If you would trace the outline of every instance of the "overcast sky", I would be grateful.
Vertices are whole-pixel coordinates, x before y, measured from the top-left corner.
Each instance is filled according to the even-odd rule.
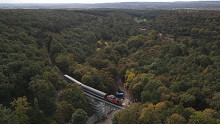
[[[0,0],[0,3],[105,3],[120,2],[167,2],[182,1],[220,1],[218,0]]]

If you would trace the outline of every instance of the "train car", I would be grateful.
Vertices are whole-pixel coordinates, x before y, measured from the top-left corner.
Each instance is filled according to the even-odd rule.
[[[122,99],[124,99],[124,93],[118,92],[117,91],[115,97]]]
[[[106,99],[107,95],[107,94],[103,92],[93,88],[83,84],[81,85],[83,89],[83,90],[98,97],[102,99]]]
[[[75,83],[82,87],[83,90],[88,93],[98,97],[99,98],[103,99],[118,105],[122,105],[122,101],[124,100],[115,97],[114,95],[107,95],[107,94],[103,92],[93,88],[84,84],[82,84],[82,83],[67,75],[64,75],[65,79],[66,79],[70,82]]]
[[[81,86],[82,84],[82,83],[67,75],[64,75],[65,79],[66,79],[71,82],[74,83],[75,83]]]
[[[65,78],[69,81],[73,83],[75,83],[81,86],[85,92],[87,92],[100,98],[105,99],[106,99],[107,95],[107,94],[103,92],[88,86],[84,84],[82,84],[82,83],[67,75],[64,75]]]
[[[111,102],[119,105],[122,106],[122,104],[123,100],[114,96],[115,95],[108,95],[106,98],[107,100]]]

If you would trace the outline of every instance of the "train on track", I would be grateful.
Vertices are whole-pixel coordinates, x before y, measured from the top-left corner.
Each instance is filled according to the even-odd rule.
[[[108,101],[115,104],[122,106],[123,100],[123,99],[115,97],[114,95],[107,95],[107,94],[103,92],[93,88],[84,84],[82,84],[82,83],[67,75],[64,75],[64,78],[69,81],[69,82],[79,84],[77,85],[81,86],[84,91],[97,97]]]

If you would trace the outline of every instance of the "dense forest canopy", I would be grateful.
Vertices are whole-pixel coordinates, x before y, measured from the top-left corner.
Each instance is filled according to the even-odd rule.
[[[85,84],[110,94],[114,94],[117,90],[115,83],[118,79],[122,79],[125,87],[129,90],[136,102],[121,111],[116,113],[113,119],[113,124],[153,123],[157,124],[161,123],[172,124],[182,123],[197,124],[215,124],[220,123],[220,15],[219,11],[198,10],[122,10],[99,9],[95,10],[0,10],[0,118],[0,123],[8,124],[15,123],[31,123],[35,124],[42,123],[55,123],[59,124],[68,123],[84,123],[91,114],[88,108],[88,104],[81,87],[74,84],[67,83],[62,77],[63,72],[68,74]]]

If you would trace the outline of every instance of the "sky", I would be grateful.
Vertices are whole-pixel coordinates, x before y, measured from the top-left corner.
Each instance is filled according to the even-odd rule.
[[[220,1],[218,0],[0,0],[0,3],[106,3],[121,2],[167,2],[182,1]]]

